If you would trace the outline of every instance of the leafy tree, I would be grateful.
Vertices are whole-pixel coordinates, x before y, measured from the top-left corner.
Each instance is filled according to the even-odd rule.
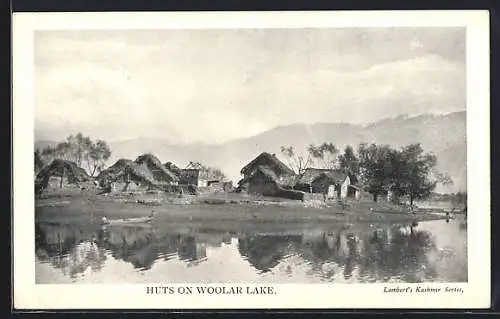
[[[373,195],[373,200],[377,201],[379,195],[383,194],[390,187],[396,188],[393,184],[396,179],[396,170],[393,165],[397,160],[397,155],[395,151],[387,145],[365,144],[365,143],[360,144],[358,150],[360,179],[363,185],[364,184],[367,191]]]
[[[103,168],[106,161],[111,157],[111,151],[108,145],[105,141],[101,140],[94,142],[89,137],[85,136],[81,133],[68,136],[65,141],[61,142],[54,147],[49,146],[43,149],[41,153],[41,158],[48,162],[55,158],[72,161],[81,167],[85,164],[90,175],[93,176]]]
[[[398,178],[402,185],[404,193],[409,196],[411,206],[415,199],[421,199],[430,196],[440,180],[439,178],[433,178],[432,173],[435,172],[435,167],[437,163],[437,157],[433,154],[429,153],[425,153],[420,144],[411,144],[401,149],[401,163],[404,168],[399,174]]]
[[[339,152],[336,146],[332,143],[328,142],[324,142],[324,143],[317,145],[310,144],[307,149],[307,151],[312,158],[316,163],[317,167],[321,167],[327,169],[335,169],[337,161],[337,156]]]
[[[75,156],[76,162],[78,166],[82,166],[82,162],[86,157],[88,161],[88,154],[96,148],[96,147],[89,137],[84,136],[79,132],[74,138],[75,141],[70,145],[73,147]],[[98,148],[95,150],[99,150]],[[103,150],[101,151],[105,151],[107,150]],[[109,147],[108,150],[109,152]]]
[[[357,176],[359,173],[359,160],[355,153],[353,148],[349,145],[344,149],[344,153],[339,155],[338,160],[340,169],[344,171],[345,172],[353,174]]]
[[[107,143],[103,140],[99,140],[94,143],[90,141],[90,145],[87,145],[88,149],[85,155],[85,159],[87,163],[88,169],[90,173],[90,176],[94,176],[96,173],[101,171],[104,167],[106,162],[111,155],[111,151]]]
[[[358,151],[359,159],[360,176],[368,191],[372,194],[375,201],[379,195],[391,190],[398,197],[402,195],[408,195],[411,206],[416,199],[422,199],[430,196],[438,184],[448,185],[453,183],[451,177],[447,174],[439,172],[436,168],[437,158],[433,153],[425,153],[420,144],[411,144],[403,147],[399,150],[394,149],[386,145],[366,144],[360,144]]]
[[[313,162],[313,158],[312,157],[311,152],[308,152],[304,155],[297,153],[292,146],[287,147],[281,146],[280,150],[287,160],[288,164],[297,172],[299,176],[303,175],[306,169],[310,167]]]
[[[227,181],[228,178],[227,177],[223,171],[221,169],[213,167],[207,167],[208,175],[210,176],[216,180],[223,181]]]

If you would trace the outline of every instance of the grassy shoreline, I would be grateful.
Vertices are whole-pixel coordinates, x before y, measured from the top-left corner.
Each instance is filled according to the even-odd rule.
[[[288,224],[309,224],[313,225],[347,223],[401,223],[408,222],[446,219],[446,216],[427,211],[418,211],[411,213],[395,205],[382,204],[370,202],[350,202],[346,208],[336,204],[327,206],[324,202],[305,203],[297,201],[236,195],[231,194],[207,195],[188,198],[168,197],[161,195],[137,196],[102,196],[84,192],[53,196],[36,200],[36,220],[44,222],[57,222],[61,223],[84,222],[97,223],[102,216],[113,219],[147,216],[154,210],[156,220],[163,220],[172,223],[199,223],[207,225],[249,223],[253,224]]]

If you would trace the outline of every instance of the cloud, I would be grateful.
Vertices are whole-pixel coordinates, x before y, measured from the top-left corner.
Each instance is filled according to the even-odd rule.
[[[134,31],[120,32],[89,31],[81,33],[39,33],[36,38],[36,118],[38,123],[49,123],[65,132],[73,128],[109,139],[152,136],[184,142],[220,142],[233,138],[253,135],[276,126],[299,122],[369,122],[398,113],[443,112],[465,109],[465,69],[459,46],[456,52],[445,46],[458,43],[462,34],[460,30],[431,31],[410,29],[363,30],[319,30],[190,30],[155,32]]]

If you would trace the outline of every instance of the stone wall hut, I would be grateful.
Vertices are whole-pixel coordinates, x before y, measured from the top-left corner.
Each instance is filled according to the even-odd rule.
[[[37,192],[47,189],[60,189],[66,186],[76,186],[80,183],[89,181],[90,179],[86,171],[71,161],[60,159],[54,159],[40,170],[36,176],[35,181],[35,188]]]
[[[357,179],[354,175],[346,173],[340,170],[318,169],[314,168],[310,168],[305,170],[304,174],[301,177],[296,184],[294,188],[300,190],[323,194],[329,199],[344,199],[346,198],[359,199],[361,194],[361,189],[357,185],[356,187]]]

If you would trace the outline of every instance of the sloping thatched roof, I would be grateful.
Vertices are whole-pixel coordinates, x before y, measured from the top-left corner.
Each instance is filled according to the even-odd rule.
[[[282,176],[278,176],[273,170],[266,166],[260,165],[255,168],[254,174],[243,179],[239,182],[240,185],[246,182],[252,178],[255,174],[260,173],[262,174],[270,180],[276,183],[277,185],[282,186],[292,186],[295,182],[295,176],[289,175]]]
[[[309,168],[308,167],[297,181],[297,184],[301,184],[305,185],[310,184],[314,181],[320,178],[327,178],[336,183],[342,183],[348,176],[353,179],[352,183],[355,183],[356,181],[355,177],[340,170]]]
[[[177,166],[173,163],[172,162],[168,162],[164,164],[164,167],[171,172],[177,175],[177,177],[180,177],[182,173],[182,170]]]
[[[248,164],[241,169],[241,174],[245,174],[254,169],[258,166],[266,166],[272,169],[276,174],[281,175],[295,175],[295,172],[291,169],[274,155],[266,152],[263,152]]]
[[[326,175],[331,179],[334,181],[338,182],[342,182],[349,176],[350,178],[350,175],[346,173],[339,170],[332,170],[326,173]]]
[[[322,174],[326,174],[330,172],[332,170],[326,169],[310,168],[306,168],[303,173],[297,181],[297,183],[304,184],[309,184],[314,180],[320,176]]]
[[[320,173],[319,175],[314,178],[311,182],[313,182],[321,178],[327,178],[333,182],[339,184],[344,182],[349,175],[350,178],[350,175],[346,173],[339,170],[331,170],[329,171]]]
[[[135,163],[140,164],[145,164],[150,171],[151,171],[153,175],[155,180],[159,182],[173,182],[179,180],[178,176],[172,172],[163,165],[158,158],[151,154],[145,154],[138,157],[135,161]]]
[[[141,165],[127,159],[120,159],[107,169],[101,172],[97,178],[98,180],[105,181],[113,182],[120,181],[125,181],[129,180],[141,183],[145,183],[151,185],[157,184],[152,173],[145,164]]]
[[[42,187],[46,187],[49,179],[52,176],[56,176],[60,177],[64,175],[68,178],[68,182],[75,183],[87,181],[90,179],[88,175],[85,170],[77,166],[74,162],[66,160],[58,159],[54,159],[47,165],[40,170],[35,179],[42,184]]]

